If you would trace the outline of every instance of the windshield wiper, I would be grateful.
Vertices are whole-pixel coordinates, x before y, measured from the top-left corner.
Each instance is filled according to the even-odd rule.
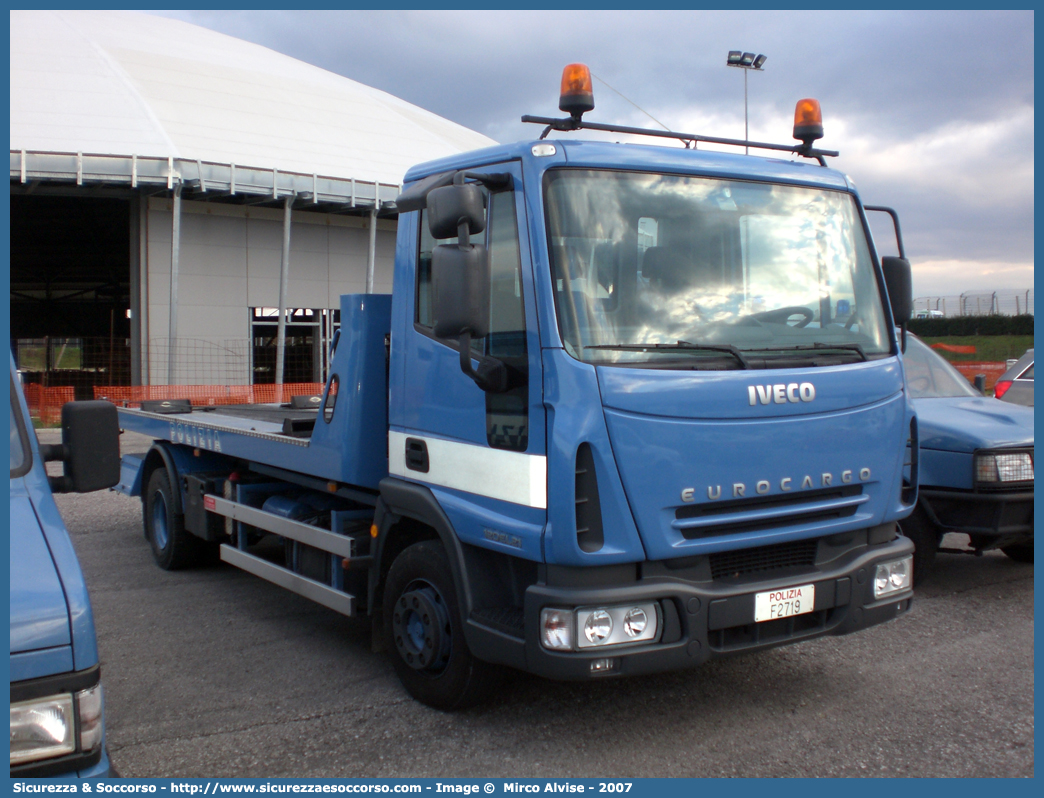
[[[692,343],[687,341],[680,340],[673,344],[663,343],[635,344],[609,344],[584,346],[583,349],[604,349],[624,351],[663,351],[667,350],[700,351],[706,351],[721,352],[733,356],[743,369],[749,369],[750,365],[739,349],[734,346],[726,344],[717,345]]]
[[[810,345],[793,345],[765,348],[749,351],[758,353],[767,352],[802,352],[815,351],[827,352],[832,350],[855,351],[863,362],[869,360],[861,345],[857,343],[832,343],[816,342]]]

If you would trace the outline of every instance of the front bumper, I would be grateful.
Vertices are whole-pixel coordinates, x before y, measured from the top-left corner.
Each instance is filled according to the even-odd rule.
[[[506,663],[542,676],[560,680],[582,680],[603,675],[635,675],[693,667],[713,658],[759,650],[823,636],[846,634],[892,619],[910,610],[912,590],[905,590],[875,601],[872,584],[876,565],[913,554],[913,543],[901,536],[889,542],[857,548],[811,570],[737,579],[699,580],[696,573],[662,567],[663,563],[646,563],[639,578],[627,584],[584,586],[589,576],[578,572],[574,584],[561,577],[554,583],[529,586],[524,599],[524,640],[512,641],[504,635],[486,635],[470,623],[468,641],[476,657]],[[551,651],[541,646],[539,625],[541,609],[615,605],[657,602],[660,609],[661,631],[656,642],[616,647],[599,647],[567,652]],[[758,623],[754,623],[755,593],[812,583],[816,587],[812,613]],[[592,672],[593,660],[613,660],[608,666]]]
[[[921,487],[918,499],[931,520],[943,530],[966,533],[972,536],[1003,539],[1004,543],[1031,541],[1033,537],[1034,494],[1032,490],[1010,491],[962,491]]]

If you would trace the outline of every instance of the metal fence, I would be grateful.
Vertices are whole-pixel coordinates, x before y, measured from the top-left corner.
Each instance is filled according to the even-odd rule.
[[[23,338],[12,341],[12,348],[23,383],[49,388],[65,387],[71,390],[75,399],[93,399],[95,386],[132,386],[131,350],[130,339],[106,337],[47,337],[33,339]],[[275,338],[266,336],[251,339],[211,340],[178,338],[172,351],[167,338],[152,339],[143,355],[143,382],[154,385],[167,383],[169,357],[174,356],[175,385],[244,386],[275,383]],[[286,340],[284,375],[284,383],[311,383],[326,380],[313,337],[288,336]]]
[[[924,296],[914,299],[914,317],[998,315],[1034,315],[1034,289],[1024,289],[1019,291],[968,292],[957,295],[935,296]]]

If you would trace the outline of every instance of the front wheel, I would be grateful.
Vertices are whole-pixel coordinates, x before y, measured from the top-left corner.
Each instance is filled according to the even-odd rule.
[[[1033,564],[1033,542],[1028,543],[1023,543],[1006,546],[1001,548],[1002,552],[1016,562]]]
[[[441,544],[434,541],[425,541],[409,546],[396,557],[389,570],[384,591],[383,610],[386,643],[397,674],[404,687],[415,699],[436,709],[451,711],[473,706],[486,698],[495,685],[494,667],[475,658],[470,652],[464,639],[460,610],[447,555]]]
[[[922,582],[932,570],[941,537],[941,532],[928,516],[919,503],[911,515],[899,523],[902,533],[913,542],[915,547],[914,556],[913,584],[916,585]]]
[[[143,511],[146,536],[151,545],[155,562],[165,570],[176,570],[195,564],[200,558],[204,550],[204,542],[184,529],[184,516],[176,511],[172,486],[167,470],[161,466],[152,472],[143,499]]]

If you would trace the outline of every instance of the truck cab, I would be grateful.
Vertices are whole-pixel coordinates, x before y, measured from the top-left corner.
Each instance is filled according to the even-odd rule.
[[[825,633],[849,632],[907,610],[910,590],[878,591],[873,577],[879,564],[902,563],[911,550],[895,523],[912,510],[911,445],[917,435],[881,276],[858,196],[847,177],[819,165],[688,150],[558,139],[498,148],[419,167],[407,174],[407,183],[423,187],[463,173],[484,187],[489,271],[489,329],[471,357],[505,364],[509,377],[503,389],[485,390],[461,367],[460,342],[437,334],[437,285],[432,278],[433,252],[458,241],[434,239],[427,210],[401,214],[393,308],[389,419],[389,476],[381,489],[421,495],[441,507],[462,545],[503,569],[503,578],[469,585],[472,649],[501,661],[561,679],[654,670]],[[803,582],[814,609],[775,619],[770,603]]]
[[[12,361],[10,375],[10,612],[11,778],[44,777],[71,779],[101,778],[114,775],[105,748],[103,701],[100,668],[91,606],[86,586],[72,543],[52,496],[52,481],[58,489],[67,484],[72,489],[92,487],[81,480],[65,484],[63,477],[47,479],[41,445],[37,441]],[[116,423],[115,408],[109,404],[71,422],[82,435],[82,425],[108,420],[111,433]],[[119,457],[117,449],[108,453],[110,477]]]

